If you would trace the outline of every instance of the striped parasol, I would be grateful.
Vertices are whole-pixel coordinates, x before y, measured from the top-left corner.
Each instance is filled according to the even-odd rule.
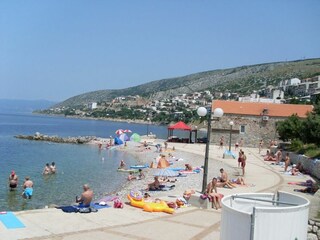
[[[119,129],[114,132],[118,135],[120,135],[125,131],[123,129]]]
[[[175,171],[168,169],[161,169],[157,170],[155,174],[154,175],[154,176],[169,177],[174,177],[178,176],[179,173],[176,171]]]

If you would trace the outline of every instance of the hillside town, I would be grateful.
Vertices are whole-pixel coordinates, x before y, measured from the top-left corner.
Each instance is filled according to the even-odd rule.
[[[310,104],[315,102],[320,93],[320,75],[314,77],[305,79],[294,78],[280,81],[277,86],[265,86],[264,88],[254,91],[250,96],[240,96],[236,91],[216,92],[212,92],[205,90],[201,92],[197,92],[181,94],[160,100],[155,100],[142,97],[138,95],[134,96],[118,96],[111,101],[91,102],[88,104],[77,107],[58,107],[42,111],[42,113],[51,114],[61,114],[69,116],[115,119],[119,119],[133,121],[140,121],[164,124],[181,120],[187,123],[195,121],[199,118],[195,113],[200,106],[207,106],[213,100],[232,100],[242,102],[249,102],[272,103],[280,104],[287,103],[297,103]]]

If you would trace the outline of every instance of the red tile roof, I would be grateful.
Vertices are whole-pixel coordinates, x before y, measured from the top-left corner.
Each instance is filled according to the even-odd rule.
[[[299,117],[304,118],[306,117],[308,112],[312,112],[314,106],[310,105],[306,105],[286,104],[265,103],[257,102],[244,102],[234,101],[214,100],[212,107],[213,109],[218,108],[222,108],[225,114],[248,115],[258,116],[262,115],[264,109],[267,109],[268,113],[264,114],[272,117],[288,117],[296,113]]]

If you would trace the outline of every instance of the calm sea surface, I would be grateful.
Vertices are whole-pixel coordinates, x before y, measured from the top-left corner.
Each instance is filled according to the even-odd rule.
[[[28,209],[42,208],[49,204],[66,205],[73,203],[76,195],[81,194],[83,183],[89,183],[94,191],[97,199],[107,193],[117,190],[126,180],[126,175],[116,171],[121,159],[124,159],[128,165],[136,164],[136,160],[128,153],[112,150],[98,150],[97,146],[65,144],[61,144],[15,139],[14,135],[24,134],[25,135],[32,135],[38,132],[48,135],[69,136],[91,136],[104,137],[115,136],[115,131],[120,128],[125,129],[129,129],[138,134],[145,135],[147,131],[147,128],[159,138],[167,138],[167,127],[161,126],[105,121],[89,120],[42,116],[29,114],[0,114],[0,211],[5,211],[10,210],[14,211]],[[23,180],[25,176],[30,176],[34,183],[34,194],[32,200],[25,200],[21,198]],[[8,188],[8,180],[9,174],[14,169],[19,177],[19,186],[17,190],[10,192]],[[50,176],[43,176],[41,173],[46,162],[51,163],[52,161],[56,162],[58,173]]]

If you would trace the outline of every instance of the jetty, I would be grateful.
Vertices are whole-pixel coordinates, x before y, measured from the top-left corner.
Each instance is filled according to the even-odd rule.
[[[45,141],[59,143],[79,144],[86,144],[91,142],[92,141],[97,140],[97,137],[95,136],[88,136],[68,137],[60,137],[56,135],[51,136],[47,135],[41,134],[38,132],[33,135],[18,135],[14,136],[15,138],[28,140],[41,141]]]

